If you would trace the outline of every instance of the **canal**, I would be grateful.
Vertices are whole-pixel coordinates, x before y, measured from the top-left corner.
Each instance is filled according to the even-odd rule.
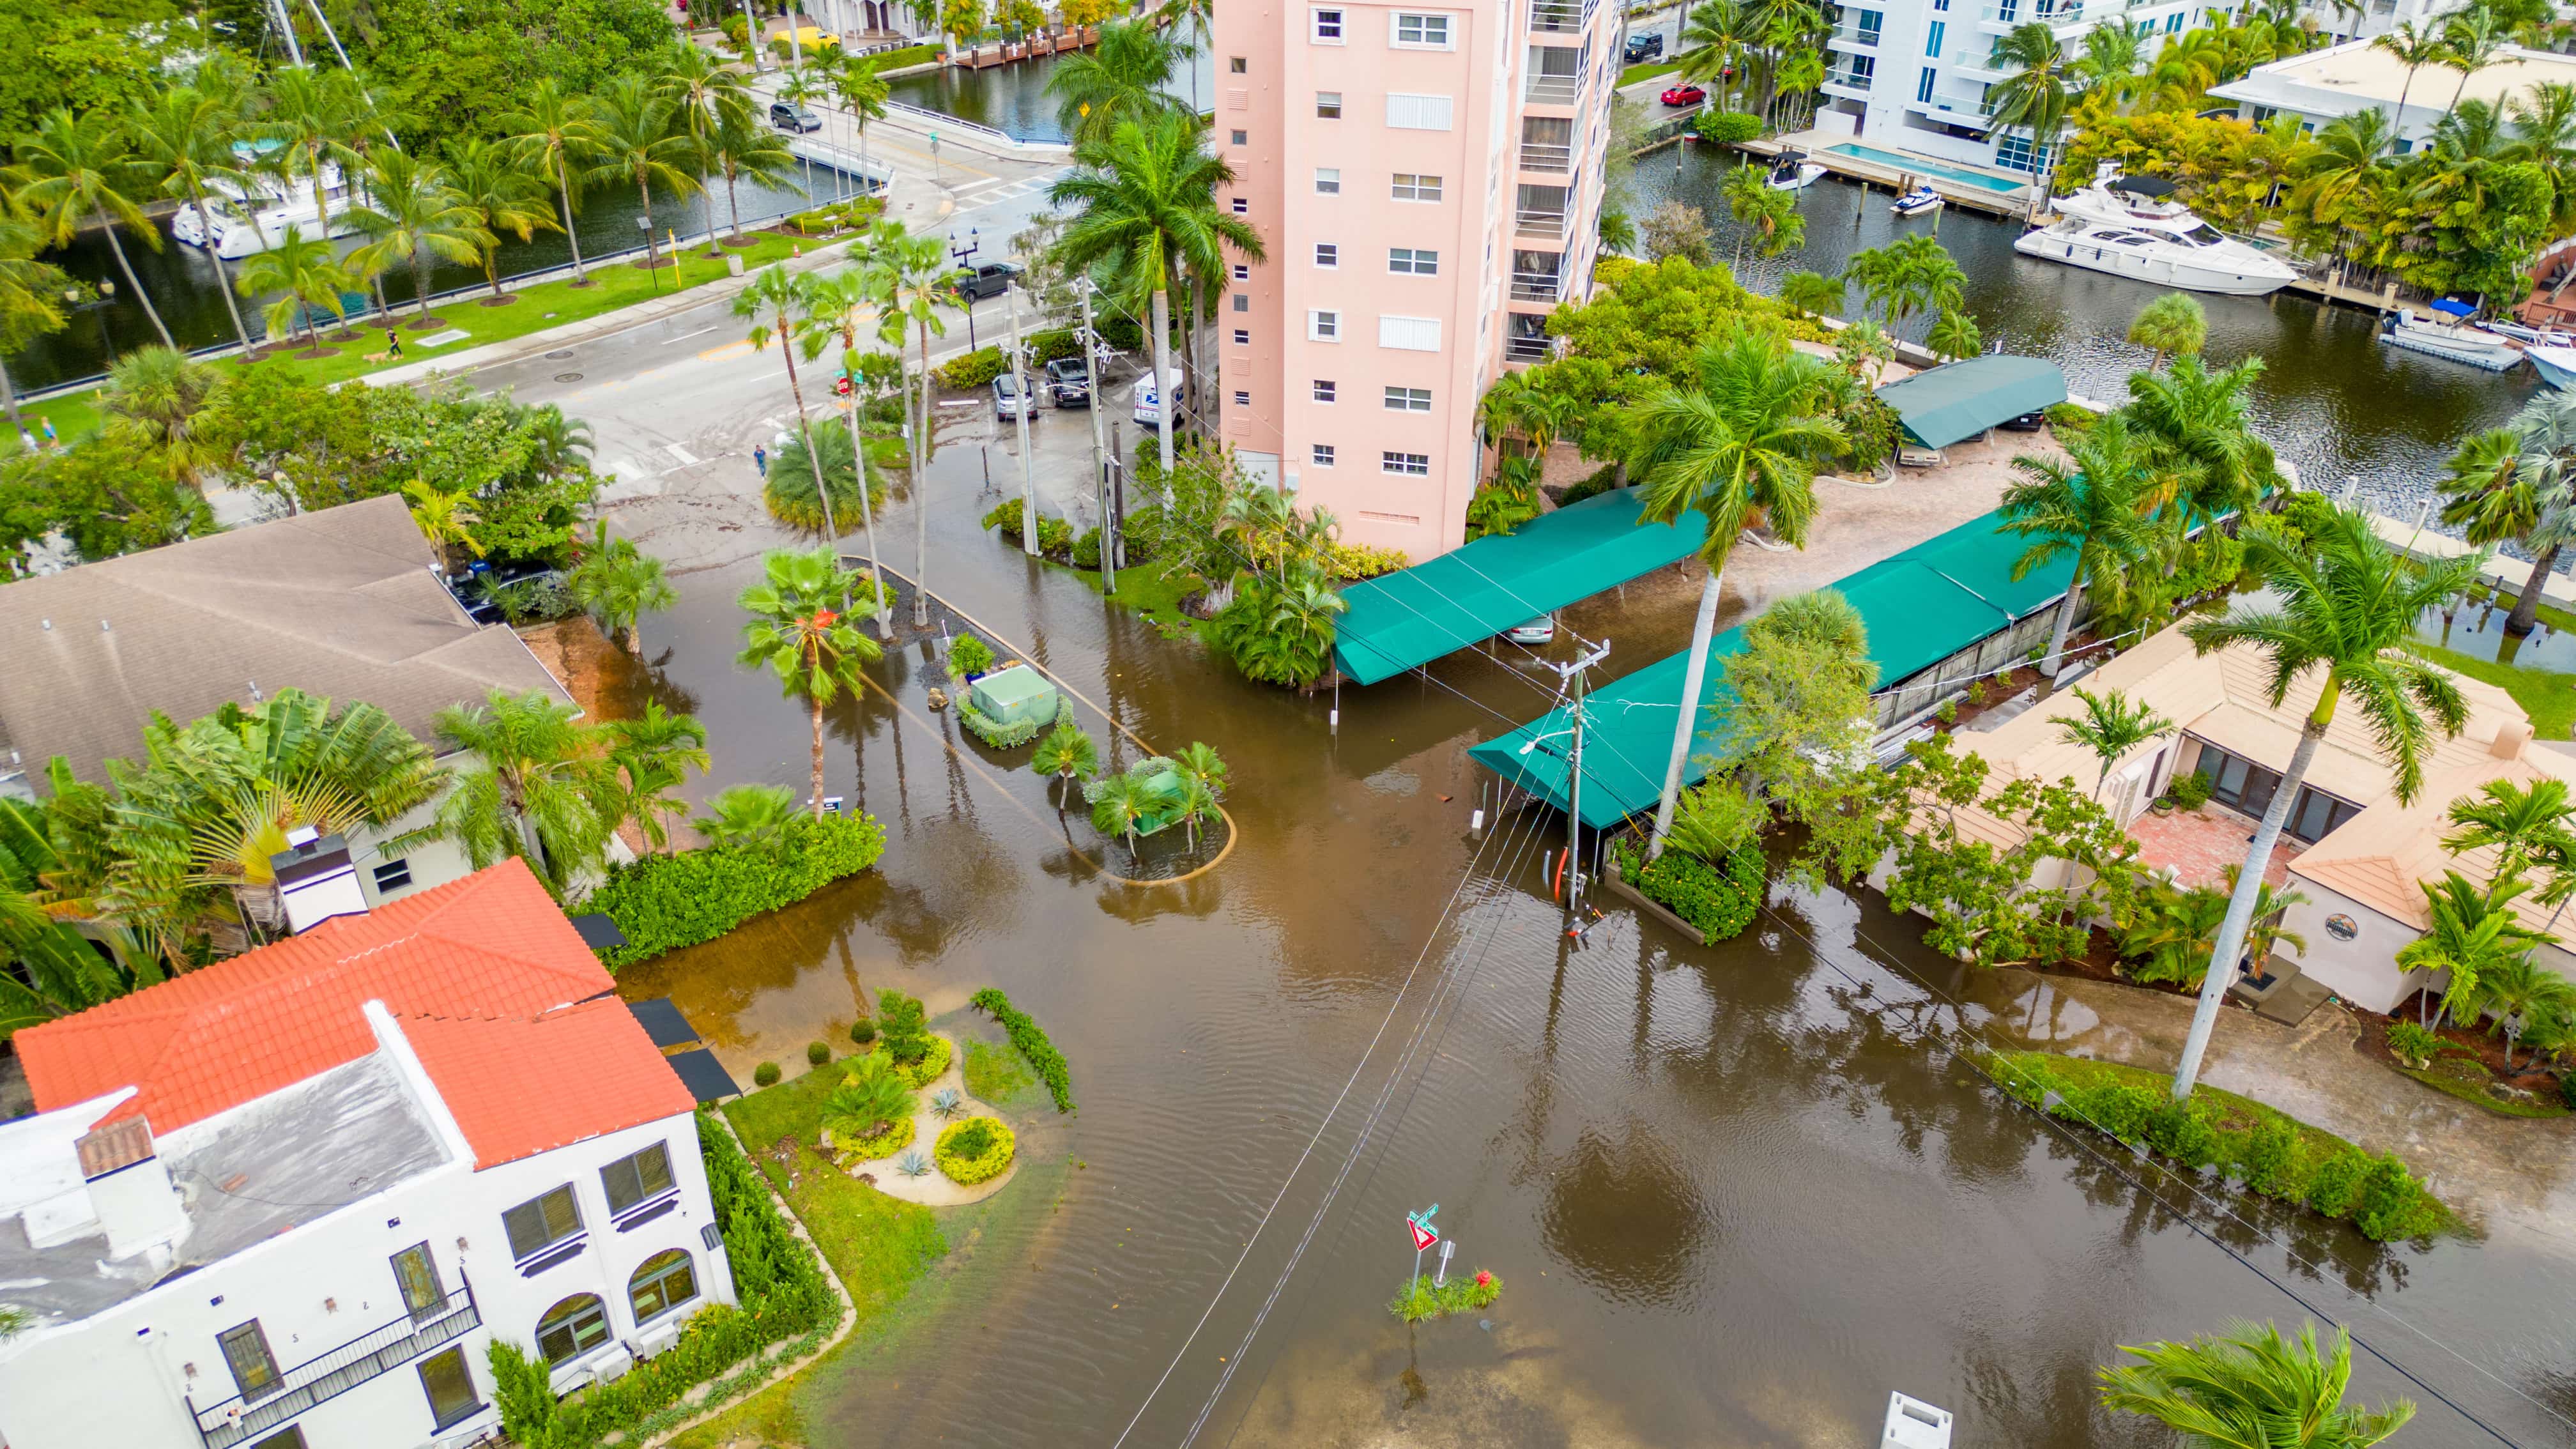
[[[2211,1242],[2164,1208],[2190,1190],[2058,1133],[1987,1088],[1953,1049],[2032,1036],[2114,1045],[2136,1026],[2016,972],[1977,976],[1935,958],[1871,896],[1781,890],[1750,932],[1715,949],[1688,944],[1618,908],[1574,951],[1541,881],[1554,826],[1535,813],[1468,828],[1484,784],[1462,750],[1545,709],[1552,687],[1471,654],[1339,700],[1341,709],[1258,686],[984,534],[978,450],[947,447],[929,470],[932,587],[1160,749],[1204,739],[1230,762],[1239,844],[1218,870],[1180,887],[1128,888],[1099,876],[1087,825],[1058,816],[1021,752],[987,752],[924,702],[931,667],[907,655],[871,670],[884,688],[830,712],[829,783],[887,825],[883,867],[712,944],[627,970],[623,995],[673,996],[738,1077],[837,1033],[886,987],[923,995],[938,1014],[997,984],[1069,1057],[1080,1113],[1029,1124],[1022,1175],[899,1313],[799,1389],[806,1442],[826,1446],[1113,1444],[1843,1446],[1872,1442],[1891,1389],[1956,1410],[1963,1445],[2150,1446],[2166,1437],[2093,1408],[2092,1371],[2122,1344],[2216,1330],[2241,1317],[2297,1323],[2314,1304],[2518,1443],[2563,1442],[2576,1387],[2567,1374],[2576,1261],[2556,1179],[2516,1183],[2469,1237],[2398,1247],[2225,1192]],[[646,659],[623,693],[694,710],[710,727],[714,769],[696,793],[750,779],[805,789],[807,721],[773,684],[733,664],[749,562],[683,577],[681,605],[642,624]],[[1410,1262],[1403,1214],[1437,1203],[1461,1270],[1494,1270],[1509,1288],[1487,1314],[1404,1328],[1384,1308]],[[1570,611],[1572,629],[1616,636],[1615,672],[1654,660],[1686,638],[1693,586],[1667,578]],[[2363,1354],[2354,1393],[2423,1401],[2410,1445],[2492,1443],[2464,1416]],[[917,500],[899,494],[879,519],[886,539],[908,539]],[[2259,1091],[2229,1054],[2222,1034],[2216,1080]]]
[[[1056,118],[1056,101],[1045,92],[1050,76],[1069,57],[1058,55],[982,69],[944,68],[889,80],[889,99],[996,129],[1018,140],[1062,143],[1068,135]],[[1213,56],[1202,45],[1164,90],[1187,104],[1203,110],[1213,107],[1215,92]]]

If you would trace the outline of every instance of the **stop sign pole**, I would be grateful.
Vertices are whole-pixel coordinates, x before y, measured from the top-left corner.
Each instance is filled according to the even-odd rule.
[[[1407,1221],[1415,1254],[1411,1275],[1408,1279],[1407,1292],[1409,1296],[1420,1277],[1420,1265],[1422,1253],[1441,1239],[1439,1232],[1430,1221],[1440,1208],[1435,1202],[1431,1207],[1420,1212],[1407,1214]]]

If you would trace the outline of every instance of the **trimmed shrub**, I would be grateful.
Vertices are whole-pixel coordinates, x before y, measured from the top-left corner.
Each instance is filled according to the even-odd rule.
[[[2401,1161],[2390,1155],[2373,1161],[2363,1177],[2353,1222],[2373,1240],[2386,1241],[2430,1235],[2442,1226],[2442,1212]]]
[[[873,1021],[865,1016],[861,1016],[852,1025],[849,1032],[850,1038],[855,1045],[866,1046],[875,1041],[877,1034],[877,1029]]]
[[[2090,1125],[2125,1142],[2135,1143],[2146,1139],[2150,1127],[2165,1102],[2149,1089],[2132,1085],[2112,1083],[2068,1093],[2058,1115]]]
[[[836,1157],[859,1161],[883,1160],[912,1145],[917,1135],[917,1128],[913,1117],[908,1113],[889,1122],[884,1131],[845,1142],[836,1136],[833,1142]]]
[[[764,1088],[775,1085],[781,1080],[782,1071],[778,1064],[772,1061],[763,1061],[756,1066],[754,1073],[755,1087]]]
[[[1605,464],[1588,476],[1565,488],[1558,501],[1560,507],[1573,505],[1612,490],[1619,472],[1617,464]]]
[[[2059,402],[2044,408],[2044,415],[2052,430],[2063,435],[2080,436],[2090,430],[2098,421],[2100,415],[2087,408],[2071,402]]]
[[[941,386],[955,390],[970,390],[983,387],[1007,370],[1007,361],[1000,347],[987,347],[962,354],[940,367],[936,375]]]
[[[846,816],[796,816],[771,843],[748,846],[712,846],[676,854],[656,854],[614,867],[587,900],[588,909],[610,915],[629,944],[598,953],[610,970],[721,936],[751,917],[802,900],[826,884],[869,868],[882,857],[886,835],[873,817],[860,813]]]
[[[820,1041],[810,1042],[806,1052],[809,1066],[820,1067],[828,1064],[831,1059],[831,1049],[827,1043]]]
[[[991,1117],[974,1117],[945,1128],[936,1141],[934,1156],[941,1171],[957,1184],[969,1186],[991,1180],[1009,1167],[1016,1150],[1016,1138],[1008,1126]]]
[[[2216,1132],[2191,1105],[2169,1101],[2147,1123],[2148,1140],[2155,1149],[2192,1167],[2199,1168],[2214,1164],[2220,1154]]]
[[[1364,580],[1406,568],[1410,561],[1403,550],[1366,545],[1336,542],[1328,544],[1323,562],[1326,570],[1336,578],[1347,580]]]
[[[2297,1138],[2295,1130],[2286,1122],[2276,1118],[2266,1118],[2255,1126],[2239,1159],[2243,1180],[2248,1187],[2264,1196],[2285,1200],[2297,1200]]]
[[[929,1050],[931,1039],[926,1030],[926,1015],[920,999],[889,989],[878,994],[878,1015],[883,1047],[897,1064],[919,1062]]]
[[[2371,1168],[2371,1157],[2357,1149],[2347,1149],[2332,1156],[2318,1166],[2310,1180],[2307,1197],[2310,1206],[2330,1217],[2342,1217],[2349,1213],[2360,1197],[2364,1181]]]
[[[1041,515],[1038,520],[1038,547],[1041,554],[1052,556],[1063,556],[1070,552],[1075,537],[1070,522],[1060,518]]]
[[[1075,539],[1071,551],[1071,561],[1078,569],[1097,570],[1100,566],[1101,533],[1097,525],[1087,529]]]
[[[1634,842],[1622,841],[1613,850],[1623,880],[1700,931],[1704,944],[1713,945],[1742,933],[1767,896],[1765,861],[1758,847],[1748,844],[1731,854],[1723,871],[1696,858],[1670,849],[1649,865]]]
[[[1001,749],[1015,748],[1029,743],[1054,722],[1055,714],[1010,722],[994,719],[975,706],[970,695],[961,693],[954,701],[954,709],[961,724],[990,747]],[[1060,696],[1056,704],[1060,712],[1062,703]]]
[[[1032,332],[1027,339],[1034,366],[1042,367],[1052,361],[1080,356],[1081,348],[1072,328],[1056,328]]]
[[[1702,140],[1722,145],[1739,145],[1761,135],[1763,128],[1760,118],[1748,112],[1705,112],[1697,118],[1694,128]]]
[[[925,1054],[917,1061],[910,1063],[896,1062],[896,1075],[912,1088],[920,1089],[943,1074],[952,1060],[953,1046],[946,1038],[928,1035],[925,1039],[928,1044]]]
[[[1069,1067],[1065,1059],[1031,1017],[1015,1008],[1000,989],[987,987],[972,995],[969,1005],[990,1015],[1004,1028],[1013,1046],[1046,1084],[1060,1113],[1073,1111],[1074,1104],[1069,1085]]]
[[[1111,316],[1096,319],[1095,328],[1105,345],[1116,351],[1133,352],[1145,346],[1141,324],[1130,318]]]

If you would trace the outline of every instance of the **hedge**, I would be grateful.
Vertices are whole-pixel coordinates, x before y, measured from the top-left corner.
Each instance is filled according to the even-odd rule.
[[[1765,863],[1758,846],[1748,845],[1733,852],[1722,871],[1696,858],[1671,849],[1648,864],[1634,842],[1623,841],[1613,849],[1622,879],[1649,899],[1667,908],[1701,932],[1704,944],[1712,945],[1742,933],[1767,896]]]
[[[551,1389],[549,1365],[497,1335],[487,1351],[504,1432],[523,1449],[569,1449],[596,1444],[612,1432],[639,1441],[699,1410],[684,1398],[698,1382],[714,1380],[717,1389],[704,1402],[721,1402],[764,1381],[770,1367],[760,1350],[783,1339],[818,1339],[838,1319],[839,1303],[811,1250],[787,1228],[765,1184],[731,1138],[701,1106],[696,1121],[716,1222],[725,1246],[738,1305],[709,1304],[687,1320],[676,1344],[612,1381],[593,1385],[573,1400],[557,1400]]]
[[[757,846],[712,846],[675,854],[657,854],[614,867],[586,902],[586,910],[608,914],[629,943],[598,952],[609,970],[719,937],[750,917],[800,901],[826,884],[874,866],[884,853],[885,833],[871,816],[796,816],[773,843]]]
[[[1006,723],[993,718],[974,706],[970,695],[962,693],[954,700],[959,721],[987,745],[999,749],[1013,748],[1031,742],[1045,728],[1053,724],[1055,716],[1053,711],[1044,719],[1030,719]]]
[[[1069,1085],[1069,1064],[1040,1027],[1025,1013],[1015,1008],[1001,989],[988,987],[978,991],[970,998],[970,1006],[988,1014],[1004,1027],[1011,1043],[1046,1084],[1060,1113],[1073,1111],[1074,1104]]]
[[[1718,144],[1735,145],[1755,139],[1763,132],[1761,119],[1749,113],[1711,111],[1700,115],[1694,124],[1697,134],[1704,140]]]
[[[941,386],[955,390],[970,390],[983,387],[1006,371],[1008,364],[1000,347],[987,347],[962,354],[937,369],[936,377]]]

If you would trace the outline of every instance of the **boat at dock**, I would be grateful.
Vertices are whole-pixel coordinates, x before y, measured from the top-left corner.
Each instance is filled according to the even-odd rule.
[[[234,175],[209,177],[205,217],[193,206],[182,207],[171,218],[172,235],[179,241],[233,261],[270,249],[281,243],[290,224],[307,241],[321,234],[321,213],[310,178],[289,176],[264,168],[278,141],[241,142],[232,147],[239,164]],[[335,238],[357,231],[354,213],[370,199],[348,186],[338,163],[323,161],[320,168],[320,186],[329,205],[329,236]]]
[[[2450,361],[2495,372],[2506,372],[2521,364],[2526,349],[2512,338],[2460,321],[2420,317],[2410,308],[2401,308],[2381,320],[2380,342]],[[2466,305],[2444,299],[2431,304],[2441,319],[2463,319],[2470,310]]]
[[[1927,214],[1941,208],[1944,200],[1941,194],[1926,184],[1918,184],[1899,196],[1890,209],[1897,217],[1909,217]]]
[[[2576,346],[2541,344],[2526,344],[2523,354],[2544,382],[2554,388],[2565,390],[2576,388]]]
[[[2186,290],[2245,296],[2266,296],[2298,279],[2298,273],[2289,264],[2211,226],[2173,198],[2173,186],[2160,178],[2116,176],[2108,162],[2094,183],[2053,203],[2054,221],[2024,234],[2013,245],[2018,254]]]
[[[1798,191],[1810,186],[1827,173],[1827,167],[1807,160],[1804,153],[1796,151],[1783,151],[1776,157],[1765,183],[1769,189],[1780,191]]]

